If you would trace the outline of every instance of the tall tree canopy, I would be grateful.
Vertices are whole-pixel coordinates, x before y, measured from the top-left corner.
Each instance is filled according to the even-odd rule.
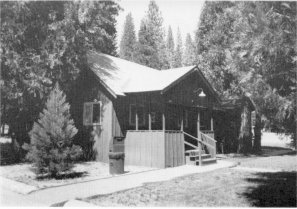
[[[176,44],[176,48],[174,54],[174,66],[172,67],[178,68],[176,67],[180,67],[182,66],[183,50],[182,38],[181,37],[180,29],[178,27],[177,33]]]
[[[172,68],[173,68],[174,64],[174,52],[175,48],[173,35],[172,33],[172,29],[170,25],[168,28],[168,31],[166,41],[166,46],[167,56],[169,64],[169,67]]]
[[[68,95],[73,84],[83,69],[86,69],[86,52],[91,49],[115,55],[116,51],[115,39],[116,33],[115,25],[119,7],[116,3],[109,1],[71,1],[67,2],[39,1],[16,1],[12,2],[1,2],[1,37],[0,41],[1,47],[1,110],[6,117],[2,118],[2,122],[9,124],[11,134],[20,140],[27,138],[26,135],[31,128],[39,113],[42,109],[49,91],[58,80],[62,88]],[[71,95],[69,97],[71,101]]]
[[[184,49],[183,58],[183,65],[186,66],[194,65],[195,63],[195,47],[190,34],[188,33],[186,37],[185,45]]]
[[[262,119],[266,119],[266,125],[276,131],[291,134],[296,143],[296,134],[295,130],[296,124],[296,80],[296,2],[206,2],[201,15],[200,22],[196,35],[196,57],[198,65],[204,72],[211,82],[224,98],[230,98],[247,93],[251,95],[257,106],[257,112],[262,115]]]
[[[133,20],[132,15],[130,12],[126,17],[126,20],[125,20],[123,32],[120,44],[120,57],[127,60],[132,61],[134,61],[135,48],[136,42],[135,28]]]
[[[163,24],[163,18],[160,11],[158,6],[155,1],[149,1],[148,11],[146,12],[146,16],[142,19],[140,29],[138,34],[137,53],[136,61],[141,64],[154,68],[159,69],[163,69],[167,64],[162,61],[167,60],[163,57],[165,53],[164,33]]]
[[[200,18],[198,28],[195,35],[196,59],[199,68],[201,69],[208,79],[213,85],[216,90],[222,95],[225,91],[230,88],[230,84],[232,81],[232,75],[229,71],[228,67],[225,62],[226,56],[225,49],[227,49],[232,41],[233,33],[233,29],[231,26],[234,19],[232,15],[234,11],[226,10],[226,8],[230,8],[235,4],[230,2],[225,2],[205,2]]]

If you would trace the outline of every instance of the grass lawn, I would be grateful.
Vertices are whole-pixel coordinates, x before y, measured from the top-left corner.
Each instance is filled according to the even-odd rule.
[[[100,206],[178,206],[219,207],[225,206],[230,207],[249,207],[253,206],[260,207],[269,207],[296,206],[296,154],[293,155],[287,155],[279,156],[246,158],[240,166],[256,168],[283,169],[279,172],[261,172],[237,170],[232,168],[217,170],[212,172],[192,175],[164,182],[153,183],[149,183],[141,187],[106,195],[91,197],[84,200]]]
[[[281,154],[285,152],[284,151],[283,149],[278,150],[274,148],[269,148],[270,152],[264,150],[264,155],[258,155],[250,157],[251,156],[243,157],[245,156],[225,159],[229,161],[238,162],[240,166],[245,167],[257,168],[270,169],[280,170],[287,171],[297,171],[297,162],[296,151],[291,151],[291,153],[285,154]],[[274,155],[277,154],[279,155]]]

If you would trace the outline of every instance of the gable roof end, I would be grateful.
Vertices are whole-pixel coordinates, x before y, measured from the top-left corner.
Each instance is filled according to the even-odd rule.
[[[92,51],[88,53],[88,63],[90,68],[95,74],[99,79],[102,84],[114,95],[125,95],[125,93],[152,92],[150,91],[161,91],[163,90],[187,74],[195,69],[195,66],[184,67],[167,70],[158,70],[141,65],[135,63],[111,56],[104,54]]]

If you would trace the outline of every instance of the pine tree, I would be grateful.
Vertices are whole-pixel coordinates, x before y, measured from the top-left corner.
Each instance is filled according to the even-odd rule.
[[[141,64],[154,68],[159,69],[163,69],[165,64],[161,61],[165,59],[161,57],[164,52],[164,33],[162,23],[163,25],[163,19],[160,11],[158,6],[154,0],[150,1],[148,10],[145,17],[142,19],[140,29],[138,34],[137,53],[137,57],[136,61]]]
[[[132,14],[130,13],[126,16],[126,20],[125,20],[123,33],[120,44],[120,57],[127,60],[132,61],[134,61],[134,57],[136,41],[135,28],[133,21]]]
[[[136,62],[150,67],[154,67],[156,66],[154,63],[158,62],[158,59],[156,51],[152,45],[150,44],[151,40],[150,34],[148,29],[146,21],[143,18],[140,25],[140,29],[138,35],[137,49],[135,50],[137,51],[136,56]]]
[[[174,68],[181,67],[182,65],[182,63],[183,51],[181,34],[179,29],[178,27],[177,36],[177,41],[174,57],[174,66],[173,66]]]
[[[191,35],[188,33],[186,38],[185,47],[183,55],[183,65],[186,66],[194,65],[195,63],[195,49],[194,45],[192,41]]]
[[[163,40],[160,44],[158,52],[159,56],[160,64],[160,69],[162,70],[172,68],[170,67],[169,58],[168,60],[166,45],[165,40]]]
[[[29,134],[31,138],[31,143],[27,157],[33,162],[37,174],[48,174],[53,177],[57,177],[62,172],[69,171],[73,166],[73,161],[79,157],[82,152],[81,147],[73,144],[73,138],[77,132],[77,130],[71,117],[69,112],[70,106],[66,101],[66,97],[57,84],[50,94],[46,104],[46,107],[40,115],[39,121],[34,123],[33,128]]]
[[[174,52],[175,48],[173,35],[172,32],[171,26],[169,26],[168,31],[166,42],[166,46],[167,56],[170,68],[173,68],[174,62]]]
[[[120,9],[118,2],[112,1],[1,1],[0,11],[1,15],[0,27],[1,63],[1,79],[5,80],[1,84],[1,108],[5,107],[0,115],[4,115],[1,122],[7,124],[10,130],[9,136],[14,136],[17,142],[21,145],[25,142],[29,143],[30,139],[28,133],[32,128],[32,122],[37,119],[44,103],[51,90],[52,83],[59,81],[72,107],[77,103],[77,95],[83,95],[81,85],[77,84],[77,80],[87,68],[86,52],[92,49],[108,54],[116,55],[116,17]],[[81,118],[75,118],[76,125],[79,126]],[[80,91],[74,90],[73,85],[78,85]]]

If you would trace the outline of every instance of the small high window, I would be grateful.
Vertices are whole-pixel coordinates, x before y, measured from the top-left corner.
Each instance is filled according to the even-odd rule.
[[[85,126],[92,125],[101,125],[101,102],[86,102],[85,104],[84,102],[83,117],[83,123]]]
[[[140,126],[144,126],[145,124],[145,109],[143,105],[136,104],[132,104],[130,105],[129,120],[129,124],[132,125],[136,125],[136,114],[137,112],[138,120],[138,125]]]
[[[181,127],[181,121],[183,121],[183,127],[187,128],[188,126],[188,111],[186,110],[185,109],[182,113],[182,115],[179,115],[178,120],[178,127]]]

